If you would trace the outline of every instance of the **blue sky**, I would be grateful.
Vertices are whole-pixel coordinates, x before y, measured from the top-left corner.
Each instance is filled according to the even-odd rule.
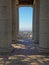
[[[26,30],[28,31],[32,31],[32,20],[33,16],[32,18],[33,14],[33,8],[31,7],[20,7],[19,10],[19,31],[26,31]]]

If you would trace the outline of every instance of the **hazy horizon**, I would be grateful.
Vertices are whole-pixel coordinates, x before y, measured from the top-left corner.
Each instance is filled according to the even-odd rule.
[[[19,30],[19,32],[21,32],[26,31],[24,32],[28,31],[32,32],[32,30]]]

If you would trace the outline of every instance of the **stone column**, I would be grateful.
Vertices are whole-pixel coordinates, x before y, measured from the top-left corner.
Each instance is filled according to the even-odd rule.
[[[34,5],[33,6],[33,39],[35,43],[38,43],[39,41],[39,0],[36,0]]]
[[[39,43],[40,51],[42,52],[49,53],[49,0],[40,0],[40,16],[39,29]]]
[[[16,0],[12,0],[12,34],[13,38],[12,36],[13,39],[12,39],[14,43],[16,42],[19,29],[19,24],[18,17],[19,19],[18,15],[18,11],[19,13],[18,8],[18,4],[16,4]]]
[[[0,52],[5,52],[3,51],[8,52],[9,50],[10,48],[11,50],[12,37],[12,19],[11,15],[12,17],[11,12],[12,12],[11,9],[11,0],[0,0]]]

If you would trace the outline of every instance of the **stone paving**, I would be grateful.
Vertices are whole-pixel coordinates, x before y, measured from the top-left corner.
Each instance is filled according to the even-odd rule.
[[[6,56],[3,55],[0,55],[0,65],[49,65],[49,54],[40,53],[38,49],[38,44],[35,44],[28,40],[23,41],[23,40],[18,41],[20,42],[16,42],[16,44],[12,44],[12,45],[14,49],[9,56],[4,55]]]

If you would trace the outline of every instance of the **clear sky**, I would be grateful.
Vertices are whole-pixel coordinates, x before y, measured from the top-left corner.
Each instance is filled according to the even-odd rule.
[[[33,12],[33,8],[31,7],[20,7],[19,10],[19,31],[32,31],[32,24]]]

